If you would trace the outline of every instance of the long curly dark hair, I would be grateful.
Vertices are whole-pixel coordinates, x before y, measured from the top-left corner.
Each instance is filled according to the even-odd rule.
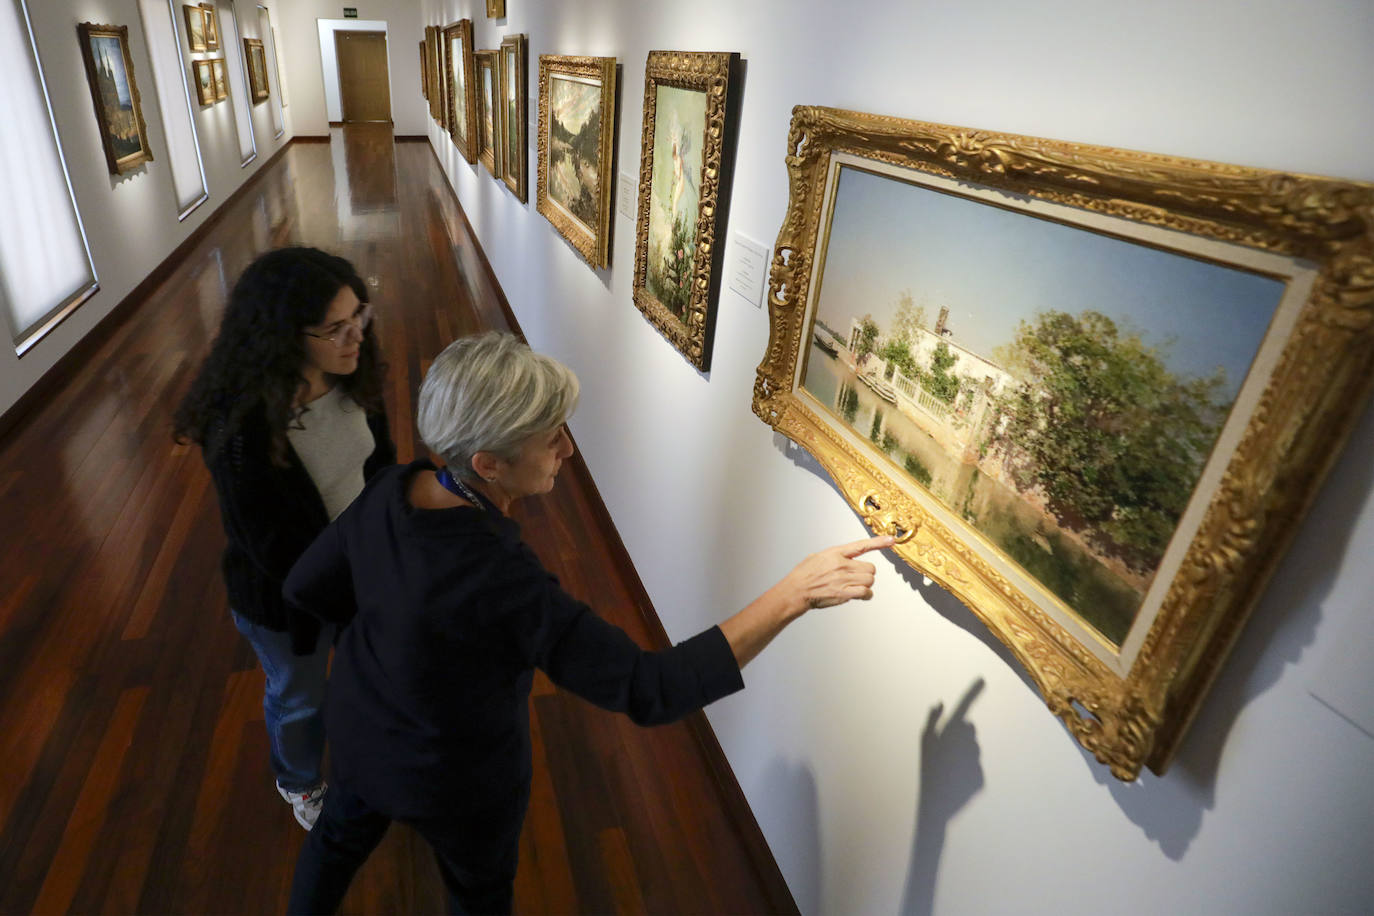
[[[348,260],[314,248],[292,247],[266,252],[248,266],[235,284],[209,354],[174,415],[174,435],[178,442],[192,441],[201,446],[209,458],[238,432],[245,416],[261,404],[270,430],[270,459],[279,466],[287,465],[287,429],[299,413],[292,403],[307,384],[301,372],[306,360],[303,329],[322,321],[333,299],[347,285],[363,303],[368,301],[367,287]],[[383,363],[374,330],[371,324],[364,331],[356,372],[335,378],[335,383],[370,415],[382,410]]]

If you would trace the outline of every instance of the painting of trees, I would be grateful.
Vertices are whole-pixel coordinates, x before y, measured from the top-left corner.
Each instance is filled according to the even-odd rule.
[[[1226,383],[1223,369],[1205,377],[1184,377],[1169,370],[1164,349],[1148,346],[1139,335],[1094,310],[1075,315],[1049,310],[1019,324],[1013,342],[1001,352],[1023,383],[1000,400],[1001,422],[994,426],[995,443],[1004,450],[1018,487],[1039,489],[1065,526],[1087,530],[1100,547],[1142,570],[1155,569],[1188,501],[1230,405],[1219,400]]]

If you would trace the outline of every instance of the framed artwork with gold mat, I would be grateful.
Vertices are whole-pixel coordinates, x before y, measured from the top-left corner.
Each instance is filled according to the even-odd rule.
[[[813,453],[872,530],[897,534],[901,558],[959,598],[1003,641],[1074,736],[1120,779],[1134,779],[1143,765],[1162,773],[1374,382],[1374,185],[814,107],[795,108],[785,152],[791,199],[775,246],[768,286],[771,338],[756,378],[752,408],[763,421]]]

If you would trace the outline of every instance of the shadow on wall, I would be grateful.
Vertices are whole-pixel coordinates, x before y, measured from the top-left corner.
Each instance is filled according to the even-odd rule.
[[[792,848],[778,851],[776,861],[796,863],[797,873],[786,875],[787,884],[801,913],[819,912],[822,906],[822,863],[818,791],[815,777],[810,767],[803,763],[791,763],[778,757],[768,764],[763,782],[765,802],[755,810],[787,812],[788,822],[776,825],[777,829],[768,831],[769,836],[789,838]]]
[[[921,737],[921,749],[916,830],[900,911],[903,916],[926,916],[933,913],[935,882],[948,824],[952,817],[978,793],[984,783],[975,728],[966,718],[969,708],[984,688],[984,679],[978,678],[970,686],[952,713],[939,725],[945,704],[937,702],[930,710]]]
[[[1213,808],[1220,759],[1229,734],[1244,707],[1276,684],[1314,641],[1322,607],[1339,577],[1339,558],[1346,554],[1364,499],[1374,485],[1374,464],[1366,457],[1374,452],[1374,410],[1367,410],[1313,506],[1310,517],[1322,522],[1303,526],[1255,610],[1185,737],[1173,765],[1162,779],[1146,771],[1135,784],[1120,783],[1085,750],[1079,749],[1089,773],[1108,791],[1125,815],[1172,860],[1181,860],[1200,829],[1204,812]],[[982,643],[1012,669],[1037,698],[1040,692],[1009,651],[965,605],[896,558],[887,559],[929,607]],[[775,431],[774,443],[793,464],[817,476],[844,498],[824,468],[807,451]],[[1077,743],[1061,722],[1065,740]],[[913,853],[913,876],[921,863]],[[909,878],[907,900],[911,898],[912,883]],[[918,907],[903,912],[929,912]]]
[[[1374,410],[1366,410],[1308,516],[1264,593],[1182,743],[1179,754],[1163,778],[1146,773],[1136,785],[1125,785],[1109,777],[1085,751],[1084,758],[1127,816],[1172,859],[1181,860],[1200,828],[1204,811],[1214,809],[1220,760],[1230,732],[1245,707],[1279,682],[1315,641],[1323,607],[1340,575],[1340,560],[1346,555],[1365,497],[1374,486],[1374,465],[1367,456],[1374,453]]]

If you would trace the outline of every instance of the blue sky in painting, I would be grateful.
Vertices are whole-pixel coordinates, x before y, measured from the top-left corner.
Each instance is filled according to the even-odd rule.
[[[98,36],[91,39],[98,68],[107,63],[110,71],[113,75],[121,108],[131,108],[131,98],[120,45],[118,38]]]
[[[1139,331],[1146,342],[1165,350],[1171,370],[1184,375],[1207,375],[1220,365],[1226,370],[1228,395],[1235,396],[1285,288],[1281,281],[946,194],[847,167],[840,176],[818,309],[819,318],[843,333],[851,316],[870,313],[885,331],[891,324],[900,292],[907,289],[933,325],[941,306],[949,306],[954,341],[990,358],[994,347],[1008,343],[1019,320],[1031,320],[1036,312],[1053,309],[1076,314],[1092,308]]]

